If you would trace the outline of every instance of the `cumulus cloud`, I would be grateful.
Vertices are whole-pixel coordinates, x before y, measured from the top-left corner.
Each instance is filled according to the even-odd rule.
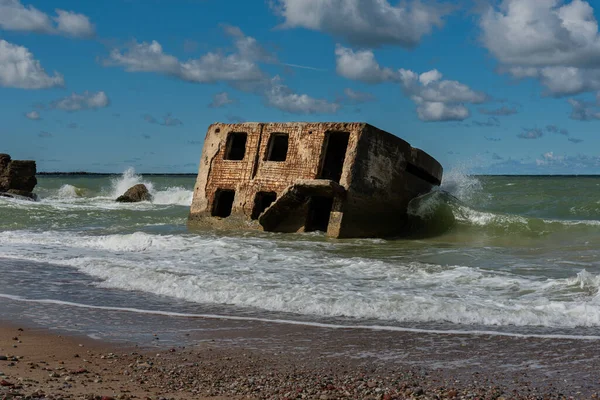
[[[52,17],[30,5],[26,7],[18,0],[0,0],[0,28],[13,31],[33,32],[45,34],[58,34],[67,36],[83,38],[92,37],[95,35],[95,28],[87,16],[71,11],[56,9],[56,16]]]
[[[144,120],[152,124],[157,124],[163,126],[169,127],[173,127],[181,125],[183,125],[182,121],[178,119],[173,117],[171,113],[167,113],[166,115],[162,117],[162,121],[155,118],[151,115],[146,113],[143,117]]]
[[[542,154],[541,158],[536,159],[536,164],[540,166],[549,166],[547,167],[563,166],[576,171],[581,171],[589,173],[600,168],[600,156],[595,155],[591,156],[583,154],[579,154],[574,156],[560,155],[554,154],[554,152],[549,152]]]
[[[502,107],[494,109],[480,108],[479,111],[481,114],[493,116],[507,116],[515,114],[519,113],[518,112],[516,108],[517,107],[512,107],[502,106]]]
[[[462,121],[470,116],[470,112],[464,104],[468,103],[479,104],[487,100],[485,93],[477,92],[457,81],[443,80],[443,75],[436,69],[419,74],[410,70],[402,69],[394,70],[380,66],[371,50],[354,51],[339,45],[336,48],[336,69],[339,75],[351,79],[373,84],[384,82],[395,82],[399,83],[404,93],[410,97],[417,105],[417,113],[419,118],[424,121]]]
[[[494,142],[498,142],[502,140],[501,138],[487,137],[486,135],[485,140]]]
[[[40,113],[34,110],[27,113],[25,113],[25,117],[31,120],[40,120],[41,118]]]
[[[524,129],[521,133],[517,135],[518,138],[523,139],[538,139],[542,137],[544,132],[540,129],[536,128],[531,128],[533,129]]]
[[[572,108],[570,116],[571,119],[582,121],[599,120],[600,118],[600,109],[596,103],[587,101],[570,98],[568,101]]]
[[[238,28],[225,26],[226,33],[234,39],[236,51],[228,54],[220,52],[209,52],[199,58],[180,61],[175,57],[164,52],[160,43],[156,41],[139,43],[135,42],[131,43],[124,49],[113,49],[110,53],[109,58],[103,61],[105,66],[119,66],[130,72],[150,72],[159,73],[175,77],[186,81],[198,83],[212,83],[220,81],[232,82],[239,81],[257,81],[266,77],[257,64],[258,61],[264,61],[269,59],[268,54],[253,38],[245,36]]]
[[[568,138],[568,141],[573,143],[576,144],[583,142],[583,140],[578,138],[574,138],[570,137],[572,138]]]
[[[224,32],[233,39],[235,50],[231,52],[209,52],[199,58],[182,61],[164,52],[162,46],[156,41],[139,43],[135,42],[131,43],[124,49],[113,49],[110,53],[109,58],[103,61],[105,66],[119,66],[130,72],[152,72],[172,76],[185,81],[196,83],[205,83],[226,82],[236,89],[262,96],[266,105],[288,112],[301,114],[324,113],[336,112],[339,108],[339,104],[311,97],[306,94],[299,94],[283,84],[280,76],[270,77],[260,69],[259,63],[278,63],[277,58],[262,47],[254,38],[246,36],[238,27],[223,25]],[[221,101],[226,98],[221,95]],[[219,104],[218,99],[214,104]]]
[[[50,138],[54,136],[49,132],[45,131],[41,131],[38,135],[38,137],[43,138]]]
[[[423,36],[429,34],[435,27],[442,27],[442,17],[447,11],[444,7],[427,5],[418,0],[401,2],[392,6],[388,0],[276,0],[274,9],[285,19],[282,28],[295,28],[300,27],[318,31],[322,31],[339,38],[351,44],[361,46],[376,47],[388,44],[411,48],[417,45]]]
[[[434,70],[419,74],[409,70],[400,69],[399,74],[400,84],[403,90],[417,105],[417,112],[419,119],[430,122],[433,121],[461,121],[469,117],[470,113],[468,109],[464,104],[469,103],[478,104],[487,101],[487,96],[483,93],[474,91],[466,85],[456,81],[446,80],[442,80],[442,75],[438,70]]]
[[[4,40],[0,39],[0,86],[27,89],[41,89],[64,86],[64,79],[62,75],[56,72],[51,76],[47,74],[39,61],[35,59],[32,53],[25,47],[12,44]]]
[[[348,99],[354,103],[363,103],[373,101],[375,98],[372,94],[364,92],[354,90],[350,88],[347,88],[344,90],[344,94],[347,98]]]
[[[583,0],[573,0],[567,3],[560,0],[503,0],[497,7],[491,6],[482,16],[480,22],[483,44],[498,60],[507,72],[518,78],[537,78],[547,89],[547,95],[562,96],[600,89],[600,37],[594,11],[588,2]]]
[[[226,92],[219,92],[221,93],[217,93],[213,96],[213,100],[211,102],[208,106],[212,108],[218,108],[226,106],[226,105],[234,103],[236,100],[229,97],[229,94]]]
[[[397,81],[399,78],[399,73],[388,68],[382,68],[375,59],[374,53],[370,50],[365,50],[353,51],[352,49],[337,45],[335,50],[336,60],[336,70],[339,75],[348,79],[360,81],[368,83],[379,83],[389,81]]]
[[[265,98],[268,105],[290,113],[298,114],[335,113],[341,108],[339,104],[329,102],[323,99],[317,99],[304,94],[298,94],[282,83],[280,78],[277,76],[270,81],[270,86],[265,93]]]
[[[71,112],[94,109],[98,109],[108,107],[110,104],[110,100],[104,91],[94,92],[85,91],[81,94],[73,93],[69,96],[54,101],[50,103],[50,108]]]

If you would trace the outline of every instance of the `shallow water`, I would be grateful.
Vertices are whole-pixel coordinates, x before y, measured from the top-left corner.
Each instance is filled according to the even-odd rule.
[[[0,300],[22,313],[24,304],[31,310],[29,318],[52,325],[84,310],[120,309],[129,314],[157,313],[184,315],[214,315],[260,319],[278,319],[303,323],[404,329],[500,332],[504,334],[596,336],[600,321],[600,177],[473,177],[449,171],[441,189],[412,203],[411,212],[420,218],[414,237],[394,240],[371,239],[333,240],[320,233],[300,234],[280,234],[256,232],[189,232],[185,224],[192,196],[194,177],[140,176],[128,169],[122,176],[106,177],[72,176],[41,176],[36,190],[41,200],[36,203],[0,198]],[[154,201],[135,204],[118,204],[112,200],[135,183],[145,183],[154,196]]]

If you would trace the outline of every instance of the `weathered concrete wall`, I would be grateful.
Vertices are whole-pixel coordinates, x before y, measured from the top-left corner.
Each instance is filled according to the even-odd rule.
[[[350,181],[340,230],[339,237],[358,237],[391,236],[403,233],[406,222],[406,211],[409,201],[416,196],[429,192],[433,186],[440,184],[442,176],[442,166],[433,158],[421,150],[412,147],[405,141],[387,132],[378,129],[367,124],[360,136]]]
[[[323,159],[323,150],[327,131],[343,131],[351,133],[348,148],[347,157],[356,146],[359,133],[365,124],[357,123],[264,123],[224,124],[218,123],[210,126],[206,136],[189,218],[190,226],[209,226],[219,228],[261,228],[257,222],[250,219],[254,205],[255,194],[259,192],[275,192],[279,197],[288,186],[301,179],[314,179],[318,177]],[[231,216],[226,218],[212,218],[213,199],[217,189],[230,189],[236,192]],[[243,160],[225,160],[227,137],[230,132],[247,132],[246,152]],[[289,137],[287,157],[285,162],[266,160],[270,137],[275,133],[287,133]],[[340,183],[343,187],[349,181],[351,165],[347,164],[343,169]],[[302,225],[295,221],[287,224],[286,232],[293,227],[301,229]],[[335,224],[331,224],[332,231],[337,230]],[[332,220],[341,218],[332,214]],[[295,215],[297,220],[302,220],[302,216]],[[301,213],[306,212],[305,208],[297,211]]]
[[[260,192],[274,192],[278,199],[292,185],[302,180],[318,180],[324,167],[328,140],[334,142],[344,135],[330,136],[332,132],[347,132],[348,145],[340,145],[346,151],[339,177],[339,184],[343,190],[332,195],[333,203],[326,234],[333,237],[371,237],[396,235],[401,232],[405,221],[407,204],[414,197],[428,191],[441,180],[442,168],[434,159],[395,136],[364,123],[263,123],[226,124],[218,123],[209,127],[205,140],[189,218],[189,227],[209,227],[227,229],[263,229],[256,218],[252,219],[256,195]],[[268,229],[287,232],[303,231],[310,211],[309,204],[294,204],[295,212],[285,213],[290,219],[275,223],[269,218]],[[267,157],[272,134],[285,133],[289,137],[286,161],[268,161]],[[247,134],[244,158],[238,160],[225,159],[230,132],[243,132]],[[217,193],[224,190],[235,191],[231,214],[225,218],[212,216]]]

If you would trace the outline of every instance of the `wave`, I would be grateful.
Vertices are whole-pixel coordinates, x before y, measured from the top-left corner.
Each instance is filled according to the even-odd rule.
[[[154,310],[126,307],[100,306],[50,299],[32,299],[19,296],[0,293],[0,298],[18,302],[32,303],[63,306],[96,310],[110,311],[162,316],[180,318],[194,318],[262,322],[289,325],[296,325],[332,329],[352,329],[382,331],[419,333],[448,335],[447,334],[472,336],[477,335],[528,338],[553,339],[578,340],[600,340],[600,336],[588,335],[546,334],[522,333],[504,332],[489,330],[426,329],[379,325],[349,325],[280,319],[239,316],[211,314],[203,314],[183,313],[170,311]]]
[[[96,236],[70,233],[14,231],[10,233],[0,233],[0,257],[43,262],[69,267],[99,280],[99,287],[129,291],[140,291],[201,304],[216,304],[321,317],[344,317],[399,322],[450,322],[456,324],[498,326],[538,326],[567,328],[600,326],[600,277],[582,269],[572,276],[564,278],[491,270],[463,265],[440,265],[400,258],[382,259],[363,257],[341,257],[337,255],[347,244],[331,242],[317,246],[311,241],[278,241],[257,237],[223,237],[208,235],[161,235],[141,233]]]
[[[82,187],[69,184],[64,184],[57,188],[49,188],[41,187],[36,190],[43,203],[59,207],[84,206],[90,208],[98,207],[103,209],[107,208],[119,208],[126,207],[140,208],[140,204],[118,204],[114,207],[108,204],[123,194],[131,187],[137,184],[144,184],[154,199],[149,202],[142,202],[146,204],[191,206],[194,191],[181,186],[174,186],[160,187],[155,183],[136,173],[134,168],[128,168],[119,176],[110,179],[108,187]]]

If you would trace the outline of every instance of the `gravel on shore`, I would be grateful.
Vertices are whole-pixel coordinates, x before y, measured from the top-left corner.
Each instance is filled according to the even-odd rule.
[[[525,377],[509,389],[496,384],[493,378],[474,371],[468,379],[454,377],[447,371],[430,370],[420,367],[391,367],[385,363],[370,362],[362,364],[350,362],[342,357],[324,357],[304,358],[282,352],[273,353],[236,347],[227,349],[205,343],[194,347],[175,347],[167,349],[144,349],[57,335],[46,331],[0,327],[0,400],[35,399],[84,399],[88,400],[133,399],[155,400],[166,399],[255,399],[478,399],[482,400],[599,398],[597,392],[582,398],[580,393],[563,393],[549,385],[538,387]]]

